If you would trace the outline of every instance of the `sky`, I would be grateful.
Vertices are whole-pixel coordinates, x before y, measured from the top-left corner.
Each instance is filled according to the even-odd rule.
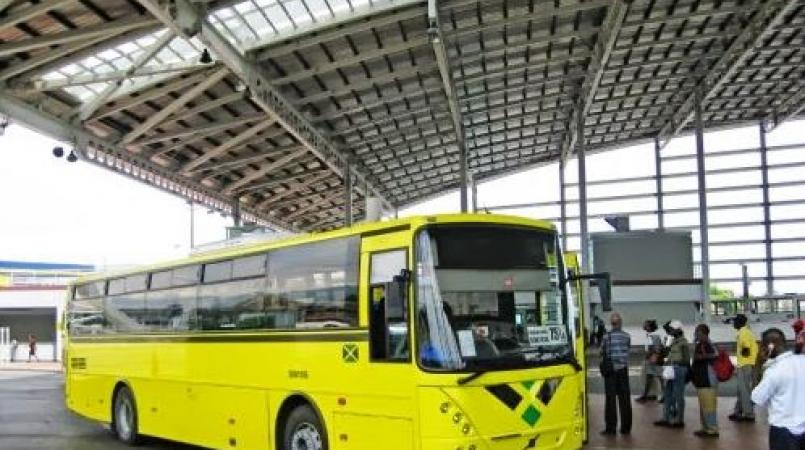
[[[136,265],[185,256],[190,250],[190,205],[183,199],[85,162],[69,163],[65,157],[55,158],[52,152],[54,147],[62,144],[13,123],[0,138],[0,189],[2,193],[3,211],[0,220],[0,259],[9,260],[61,262],[93,264],[100,267]],[[232,218],[222,218],[218,213],[209,214],[206,208],[195,205],[195,240],[196,244],[225,239],[225,226],[232,226]]]
[[[62,144],[13,123],[0,138],[0,190],[3,194],[3,212],[0,218],[0,259],[11,260],[89,263],[101,268],[143,264],[186,256],[190,247],[190,205],[181,198],[82,161],[72,163],[52,155],[52,148]],[[478,204],[482,208],[559,199],[558,171],[555,164],[530,169],[480,184]],[[652,144],[646,144],[590,155],[588,159],[588,179],[597,180],[628,176],[654,175]],[[195,209],[195,243],[200,244],[225,239],[225,226],[232,226],[232,220],[197,205]],[[708,151],[757,146],[757,127],[707,133],[704,141]],[[453,191],[400,210],[400,216],[459,211],[458,191]],[[768,137],[769,146],[805,142],[805,120],[784,125]],[[654,199],[590,204],[590,214],[646,209],[654,207]],[[653,188],[653,181],[617,187],[590,186],[589,196],[615,195],[617,189],[635,192]],[[558,206],[505,209],[500,212],[537,217],[558,217]],[[690,154],[694,144],[691,137],[679,137],[662,150],[665,156]],[[733,194],[709,196],[711,205],[757,196],[757,192],[738,192]],[[755,162],[740,157],[708,159],[708,169]],[[716,257],[741,257],[758,249],[713,247]],[[791,152],[775,152],[770,162],[805,161],[801,148]],[[695,206],[697,197],[681,195],[666,199],[666,208]],[[690,170],[695,160],[666,161],[662,166],[665,173]],[[805,205],[779,209],[775,214],[805,220]],[[801,169],[775,171],[773,180],[802,180]],[[685,224],[696,218],[695,212],[667,215],[667,224]],[[656,217],[632,216],[633,228],[656,228]],[[739,174],[721,180],[714,176],[707,179],[709,187],[747,181]],[[775,231],[783,236],[805,236],[801,222]],[[805,188],[797,186],[794,190],[776,192],[777,197],[805,199]],[[694,180],[673,179],[665,189],[686,189],[695,187]],[[566,183],[575,183],[577,171],[574,159],[567,163]],[[732,231],[712,230],[710,242],[731,238]],[[804,241],[779,250],[805,256]],[[805,262],[791,262],[788,273],[805,275]],[[734,276],[740,266],[734,264],[714,270],[724,276]],[[590,231],[605,231],[609,227],[600,219],[590,219]],[[711,223],[736,218],[713,212]],[[763,227],[741,231],[751,238]],[[578,221],[569,223],[569,233],[578,232]],[[577,198],[576,188],[567,190],[568,199]],[[569,205],[568,215],[578,214],[577,206]],[[797,283],[797,290],[805,293],[805,283]],[[577,237],[571,237],[571,248],[578,245]]]

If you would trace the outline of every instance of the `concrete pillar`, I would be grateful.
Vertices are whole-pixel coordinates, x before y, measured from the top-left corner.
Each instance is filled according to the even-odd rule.
[[[579,209],[580,225],[581,243],[582,269],[583,273],[591,273],[592,269],[590,259],[587,204],[587,189],[586,166],[586,155],[584,137],[584,117],[579,115],[577,130],[578,136],[576,142],[576,146],[578,161],[578,178],[579,200]]]
[[[662,173],[661,148],[660,147],[659,138],[654,138],[655,164],[655,169],[657,204],[657,208],[658,230],[664,230],[664,215],[663,196]]]
[[[195,243],[195,228],[194,223],[195,221],[194,216],[195,206],[194,208],[195,203],[191,200],[188,201],[190,208],[190,221],[189,225],[190,229],[189,231],[190,245],[190,250],[194,249]]]
[[[703,115],[702,94],[700,90],[697,89],[695,103],[695,131],[696,151],[697,173],[697,188],[699,200],[699,222],[702,282],[702,305],[704,318],[706,322],[710,322],[711,316],[709,289],[710,281],[709,258],[708,218],[706,188],[705,160]]]
[[[465,214],[468,210],[468,180],[469,176],[468,173],[467,154],[466,145],[462,135],[460,138],[459,153],[460,179],[460,204],[461,212]]]
[[[478,196],[477,183],[473,174],[469,172],[469,181],[471,189],[472,204],[472,212],[477,214],[478,210],[478,203],[477,198]]]
[[[563,249],[567,250],[568,246],[567,231],[566,192],[565,191],[566,187],[565,180],[565,162],[561,158],[558,166],[559,170],[560,203],[560,229]]]
[[[382,202],[380,198],[372,196],[367,196],[365,200],[366,204],[365,213],[366,218],[366,222],[373,222],[381,220],[382,216]]]
[[[344,170],[345,200],[344,214],[345,216],[344,221],[344,225],[347,227],[351,226],[353,222],[352,202],[353,200],[353,186],[351,170],[351,166],[348,162],[345,166]]]
[[[770,201],[769,189],[767,151],[766,132],[763,121],[759,125],[760,154],[761,160],[762,188],[764,219],[764,234],[765,256],[766,274],[765,278],[766,286],[766,295],[774,295],[774,277],[771,226]]]
[[[241,218],[240,203],[240,199],[236,198],[233,204],[233,223],[234,227],[240,227],[242,223]]]

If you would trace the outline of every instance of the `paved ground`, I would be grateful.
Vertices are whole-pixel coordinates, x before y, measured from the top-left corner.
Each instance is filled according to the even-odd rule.
[[[62,395],[63,384],[61,374],[44,372],[0,370],[0,450],[120,450],[129,448],[116,442],[102,426],[82,419],[68,412],[63,406]],[[762,450],[766,448],[765,442],[767,429],[762,419],[756,424],[734,424],[725,419],[735,398],[726,397],[720,398],[719,408],[722,436],[719,441],[702,441],[691,435],[698,424],[698,406],[694,397],[688,397],[686,416],[687,428],[680,430],[657,429],[651,424],[660,414],[660,404],[634,405],[634,425],[632,437],[605,438],[597,434],[603,427],[602,422],[603,398],[600,392],[600,383],[595,374],[591,374],[591,410],[596,412],[591,417],[591,440],[588,450],[628,449],[633,450]],[[140,448],[146,450],[200,450],[198,448],[152,439]],[[637,383],[637,377],[633,377],[633,384]]]
[[[67,411],[64,406],[63,397],[63,383],[61,374],[32,371],[19,371],[1,370],[0,375],[0,450],[121,450],[130,448],[115,441],[109,432],[100,425],[87,421]],[[160,441],[152,441],[140,448],[158,450],[197,450],[197,448]]]
[[[63,369],[61,362],[48,361],[30,362],[21,361],[23,362],[0,362],[0,370],[21,371],[50,372],[61,372]]]

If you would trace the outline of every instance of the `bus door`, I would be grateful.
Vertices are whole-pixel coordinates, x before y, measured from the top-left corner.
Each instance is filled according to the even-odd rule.
[[[410,306],[394,300],[388,291],[394,277],[410,267],[410,233],[406,231],[397,233],[363,236],[361,247],[360,318],[361,326],[368,328],[369,334],[368,342],[359,346],[355,362],[347,363],[359,365],[361,369],[351,381],[354,387],[347,407],[336,412],[334,417],[335,435],[347,439],[339,439],[335,447],[340,450],[376,450],[379,443],[384,443],[384,448],[405,450],[414,448],[415,424],[413,420],[415,412],[415,371],[411,357],[411,344],[409,312]]]

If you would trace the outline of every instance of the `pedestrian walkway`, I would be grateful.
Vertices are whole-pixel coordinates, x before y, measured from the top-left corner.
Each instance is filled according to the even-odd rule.
[[[63,370],[62,362],[44,361],[39,362],[7,362],[0,364],[0,371],[20,371],[43,372],[62,372]]]
[[[762,450],[768,449],[767,442],[768,427],[765,414],[758,410],[757,422],[753,424],[745,423],[733,423],[726,417],[731,413],[735,397],[719,397],[718,411],[719,415],[720,438],[704,440],[694,436],[693,432],[699,428],[699,416],[698,403],[696,397],[687,397],[685,417],[686,426],[683,430],[655,427],[652,423],[660,417],[662,405],[655,403],[641,405],[633,403],[633,427],[631,436],[604,437],[598,433],[604,428],[603,420],[604,400],[603,394],[590,395],[590,440],[586,450],[612,450],[616,449],[635,450]]]

